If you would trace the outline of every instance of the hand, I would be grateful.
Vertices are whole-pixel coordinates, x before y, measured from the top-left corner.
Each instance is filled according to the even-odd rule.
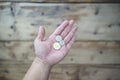
[[[45,40],[44,38],[45,34],[45,30],[44,27],[40,26],[39,30],[38,35],[36,38],[34,42],[35,52],[37,56],[38,57],[45,61],[51,65],[53,65],[59,62],[67,55],[68,51],[75,40],[76,38],[75,33],[78,27],[74,25],[73,26],[74,22],[73,20],[68,21],[66,20],[50,35],[50,36],[49,38]],[[63,40],[65,41],[65,45],[60,48],[60,50],[56,50],[53,48],[53,44],[55,41],[55,39],[56,35],[61,35]]]

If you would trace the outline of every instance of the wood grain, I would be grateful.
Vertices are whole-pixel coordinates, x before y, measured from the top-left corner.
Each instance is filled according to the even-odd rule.
[[[78,3],[74,4],[72,3],[68,4],[64,3],[59,4],[57,3],[31,3],[34,2],[82,2],[83,0],[49,0],[3,0],[6,2],[0,2],[0,80],[22,80],[26,72],[30,66],[35,56],[34,46],[33,45],[33,41],[35,38],[37,34],[39,26],[41,25],[45,26],[46,32],[46,38],[58,27],[63,20],[68,19],[68,20],[73,19],[75,20],[76,25],[80,26],[79,27],[77,34],[77,39],[70,50],[66,58],[52,69],[49,80],[120,80],[120,34],[120,13],[119,15],[120,9],[120,4],[82,4]],[[92,2],[97,1],[99,2],[104,1],[108,1],[106,0],[84,0],[86,2]],[[18,2],[13,2],[16,1]]]
[[[13,3],[9,5],[12,7],[6,7],[6,5],[2,5],[3,9],[0,9],[0,13],[1,17],[0,24],[1,29],[0,30],[0,40],[4,41],[13,40],[34,40],[37,34],[39,26],[41,25],[45,26],[46,30],[46,37],[48,37],[57,27],[63,20],[68,19],[68,20],[73,19],[75,20],[76,25],[80,26],[79,27],[77,34],[77,40],[97,40],[110,41],[114,40],[119,41],[120,39],[120,22],[120,14],[118,14],[120,11],[120,4],[54,4],[50,3],[48,4],[30,3]],[[7,20],[7,24],[6,22]]]
[[[50,74],[49,80],[62,80],[60,79],[65,80],[101,80],[99,79],[105,80],[109,80],[107,79],[114,80],[119,80],[120,78],[120,68],[109,68],[109,66],[105,68],[103,67],[86,66],[75,65],[55,65]],[[9,63],[7,63],[4,61],[1,62],[0,60],[0,72],[1,76],[0,74],[0,79],[5,80],[22,80],[22,78],[23,78],[25,74],[32,62],[28,64],[28,63],[21,61],[15,61],[15,63],[11,61],[6,61]]]
[[[110,3],[110,2],[115,3],[120,2],[119,0],[113,0],[115,1],[107,0],[0,0],[2,3],[2,1],[7,2],[38,2],[51,3],[82,3],[80,2],[85,3],[93,3],[97,2],[98,3],[104,2],[107,3],[105,2]]]
[[[119,64],[120,62],[120,43],[118,42],[75,42],[68,54],[68,56],[59,64]],[[34,51],[33,42],[3,42],[5,43],[1,42],[0,43],[0,59],[3,60],[18,60],[27,61],[31,61],[33,60],[35,56],[34,53],[35,53]]]

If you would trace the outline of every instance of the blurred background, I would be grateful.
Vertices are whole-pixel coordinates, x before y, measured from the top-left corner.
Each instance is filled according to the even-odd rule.
[[[112,1],[102,0],[49,0],[0,0],[0,80],[22,80],[26,72],[30,66],[35,56],[33,42],[37,34],[39,26],[42,25],[45,27],[46,31],[46,38],[66,19],[70,20],[71,19],[75,20],[75,25],[76,23],[79,27],[77,33],[77,39],[70,50],[68,56],[61,62],[55,66],[52,70],[50,75],[49,80],[120,80],[120,4],[118,3],[98,3],[101,2],[110,2]],[[96,3],[91,3],[93,2],[98,2]]]

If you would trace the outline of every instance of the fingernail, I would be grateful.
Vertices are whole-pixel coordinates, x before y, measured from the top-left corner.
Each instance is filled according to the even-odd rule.
[[[70,24],[74,24],[74,20],[70,20],[69,23]]]
[[[70,22],[74,22],[73,18],[71,21],[70,19]]]
[[[39,31],[42,27],[43,26],[39,26]]]

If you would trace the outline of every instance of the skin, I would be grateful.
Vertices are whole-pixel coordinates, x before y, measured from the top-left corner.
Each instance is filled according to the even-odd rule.
[[[49,75],[50,71],[54,65],[58,63],[62,60],[63,60],[66,55],[67,55],[69,50],[74,42],[76,38],[75,32],[76,32],[78,28],[75,24],[74,26],[74,22],[73,20],[67,21],[69,20],[64,20],[66,21],[62,22],[60,26],[50,35],[48,39],[44,39],[45,34],[45,30],[44,27],[40,26],[37,37],[36,38],[34,42],[34,45],[36,56],[31,66],[23,79],[24,80],[48,80]],[[65,41],[65,45],[60,48],[59,50],[55,50],[53,47],[53,43],[56,42],[55,39],[56,35],[61,35],[64,41]]]

